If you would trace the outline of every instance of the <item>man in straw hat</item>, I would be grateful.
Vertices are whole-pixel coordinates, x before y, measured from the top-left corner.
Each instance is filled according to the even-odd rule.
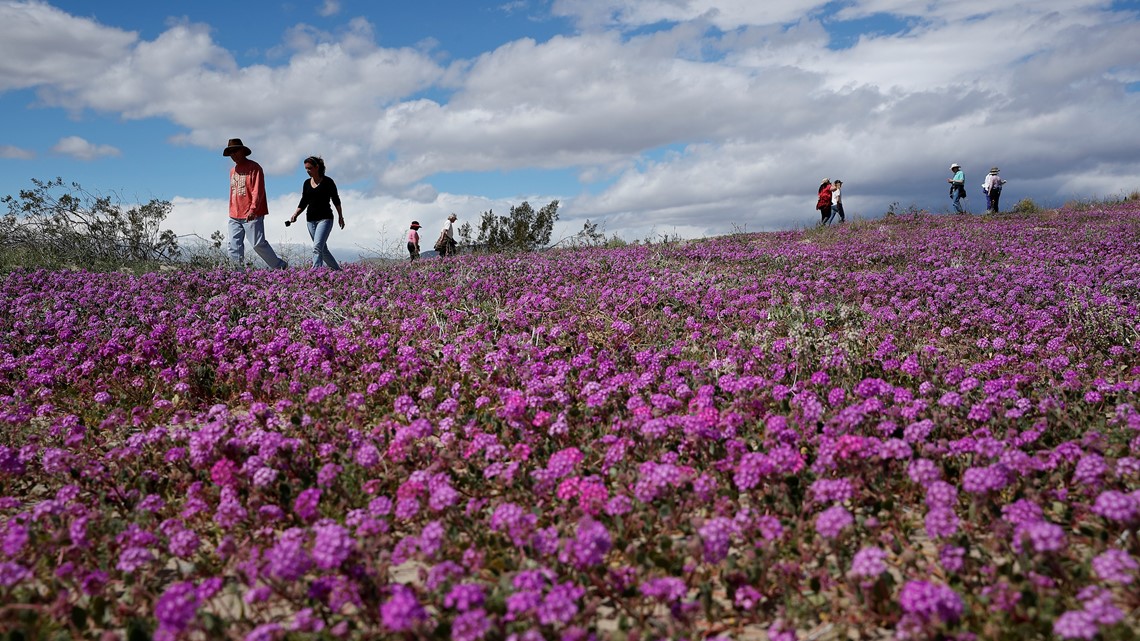
[[[283,269],[288,267],[288,263],[277,255],[264,236],[264,217],[268,214],[268,210],[263,171],[260,165],[247,157],[253,152],[238,138],[230,139],[222,155],[232,158],[234,165],[230,173],[229,219],[228,227],[229,239],[228,252],[231,259],[240,265],[244,265],[244,238],[249,234],[253,250],[271,268]]]
[[[983,189],[987,197],[987,213],[998,213],[999,209],[999,201],[1002,187],[1006,181],[999,176],[999,167],[992,167],[983,184]]]

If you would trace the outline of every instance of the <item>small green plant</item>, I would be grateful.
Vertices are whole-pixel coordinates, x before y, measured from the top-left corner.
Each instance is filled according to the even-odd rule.
[[[1030,198],[1024,198],[1018,202],[1009,210],[1013,213],[1028,214],[1037,213],[1041,211],[1041,208]]]

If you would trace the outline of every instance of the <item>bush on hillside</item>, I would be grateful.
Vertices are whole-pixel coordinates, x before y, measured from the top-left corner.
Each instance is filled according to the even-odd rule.
[[[0,200],[9,208],[0,225],[0,269],[29,268],[75,268],[101,271],[128,268],[148,268],[177,260],[181,255],[177,237],[172,231],[162,229],[161,224],[171,211],[171,202],[155,199],[126,208],[117,197],[91,194],[76,183],[65,185],[61,177],[48,181],[32,179],[33,188],[20,191],[18,197],[9,195]]]
[[[1030,198],[1024,198],[1018,202],[1009,210],[1013,213],[1020,213],[1027,214],[1040,212],[1041,208]]]
[[[469,224],[464,224],[459,231],[460,238],[465,245],[473,245],[482,251],[493,252],[518,251],[532,251],[546,246],[550,241],[554,222],[558,220],[559,200],[554,200],[536,212],[526,200],[520,205],[511,207],[508,216],[494,215],[492,209],[483,213],[478,230],[478,234],[472,242],[471,236],[472,230]]]

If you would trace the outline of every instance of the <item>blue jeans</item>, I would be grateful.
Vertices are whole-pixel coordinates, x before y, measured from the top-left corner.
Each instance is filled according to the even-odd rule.
[[[230,259],[240,265],[244,266],[244,243],[247,233],[250,237],[251,245],[255,253],[271,268],[283,269],[288,267],[288,263],[277,256],[270,244],[265,238],[264,229],[264,217],[259,217],[250,221],[244,221],[230,218],[228,226],[229,237],[228,252]]]
[[[322,262],[334,270],[340,270],[340,266],[327,248],[327,240],[331,232],[334,220],[330,219],[325,219],[317,221],[311,221],[307,222],[308,231],[313,241],[313,262],[312,267],[317,268],[322,266]]]
[[[961,189],[953,189],[951,192],[951,196],[954,208],[957,213],[963,213],[963,208],[961,202]]]

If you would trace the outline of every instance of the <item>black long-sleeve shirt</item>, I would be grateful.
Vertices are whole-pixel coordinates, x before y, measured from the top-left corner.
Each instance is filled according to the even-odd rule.
[[[298,209],[306,210],[306,221],[313,222],[323,220],[331,220],[333,217],[331,204],[335,204],[339,209],[341,202],[335,182],[329,176],[324,176],[316,187],[312,186],[311,180],[306,179],[303,185],[302,195],[298,205]]]

